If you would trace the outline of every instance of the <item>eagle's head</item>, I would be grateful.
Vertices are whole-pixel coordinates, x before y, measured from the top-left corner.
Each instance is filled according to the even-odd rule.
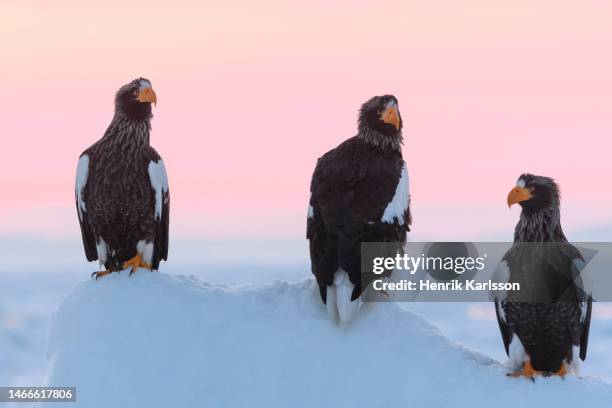
[[[157,100],[156,95],[152,88],[151,82],[147,79],[143,78],[138,78],[123,86],[118,91],[115,98],[115,103],[116,111],[121,113],[131,119],[140,121],[150,119],[152,115],[151,103],[156,104]]]
[[[398,100],[392,95],[384,95],[374,97],[365,102],[360,109],[358,122],[359,132],[358,136],[368,143],[385,148],[389,146],[399,150],[402,142],[402,121],[398,106]]]
[[[517,203],[522,207],[523,211],[530,213],[534,213],[546,209],[554,209],[558,210],[560,198],[559,188],[557,184],[552,178],[525,173],[518,178],[516,186],[508,193],[507,202],[509,207]]]

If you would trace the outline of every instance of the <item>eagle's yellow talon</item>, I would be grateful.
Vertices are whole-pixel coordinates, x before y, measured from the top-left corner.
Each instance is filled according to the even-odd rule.
[[[523,376],[532,380],[533,382],[535,377],[542,374],[542,372],[535,370],[529,361],[528,361],[523,364],[523,366],[521,370],[508,373],[507,376],[516,378]],[[561,368],[556,372],[550,374],[552,375],[556,375],[563,378],[568,374],[565,364],[562,364]]]
[[[567,370],[565,366],[565,364],[562,364],[560,369],[556,372],[553,374],[559,376],[563,378],[567,375]]]
[[[532,378],[535,376],[540,374],[540,372],[534,369],[530,362],[531,361],[528,361],[524,363],[523,368],[523,376],[530,378]]]
[[[137,269],[142,268],[151,270],[152,269],[152,265],[144,262],[141,257],[140,254],[138,254],[126,262],[124,262],[122,266],[124,269],[131,268],[129,276],[130,275],[131,276]]]
[[[111,273],[112,273],[112,271],[106,270],[104,271],[97,271],[92,273],[91,276],[92,278],[95,277],[95,280],[98,280],[98,278],[102,277]]]
[[[512,372],[506,375],[515,378],[523,376],[532,380],[533,381],[535,376],[540,375],[541,373],[533,368],[533,367],[529,361],[525,361],[527,362],[524,362],[521,370]]]

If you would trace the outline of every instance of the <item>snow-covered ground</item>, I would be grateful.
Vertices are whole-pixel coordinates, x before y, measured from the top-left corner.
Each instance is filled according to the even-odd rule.
[[[45,352],[51,317],[62,301],[78,283],[87,280],[91,272],[98,270],[98,264],[85,262],[81,241],[74,239],[50,239],[27,237],[0,237],[0,330],[0,386],[33,386],[41,384],[46,364]],[[170,262],[161,264],[162,273],[193,274],[208,282],[235,285],[250,283],[262,283],[278,279],[296,281],[309,276],[305,240],[290,242],[282,240],[221,240],[211,241],[175,240],[171,243]]]
[[[496,407],[513,407],[538,401],[555,406],[605,406],[612,398],[612,384],[596,378],[538,379],[535,384],[525,379],[507,378],[504,367],[497,361],[452,342],[422,317],[393,303],[369,304],[348,328],[339,328],[332,324],[318,299],[318,293],[311,279],[292,284],[276,281],[259,288],[212,285],[190,276],[173,276],[142,271],[133,277],[117,273],[98,282],[90,281],[79,284],[62,304],[54,319],[48,348],[49,368],[46,385],[72,385],[77,387],[78,405],[86,407],[135,406],[150,407],[243,407],[247,406],[306,407],[485,406],[495,402]]]
[[[498,384],[515,389],[515,383],[506,383],[500,363],[506,360],[491,305],[483,303],[406,303],[397,305],[377,304],[356,325],[341,331],[327,325],[327,321],[319,317],[318,298],[303,298],[310,289],[288,284],[268,284],[275,279],[297,283],[310,277],[306,243],[263,240],[259,242],[175,242],[169,263],[163,264],[159,282],[142,274],[124,282],[117,277],[117,283],[126,283],[124,290],[149,289],[143,303],[165,298],[152,292],[157,290],[177,295],[165,300],[177,299],[179,293],[200,307],[200,315],[193,317],[192,334],[211,322],[202,309],[212,301],[209,295],[214,294],[235,314],[238,307],[269,313],[259,317],[263,324],[278,330],[285,326],[288,333],[279,333],[277,342],[288,340],[294,323],[300,321],[293,331],[307,337],[309,327],[323,334],[312,341],[338,346],[346,334],[351,348],[365,352],[374,335],[365,325],[371,325],[384,333],[397,332],[380,343],[398,348],[393,355],[405,368],[403,372],[395,371],[397,367],[391,363],[392,374],[404,378],[404,387],[424,388],[424,384],[413,378],[423,365],[438,367],[427,358],[414,359],[406,348],[432,341],[432,349],[453,356],[449,361],[472,361],[464,366],[450,365],[439,372],[429,369],[421,372],[433,383],[450,374],[481,379],[487,376],[496,378],[491,386]],[[0,252],[3,262],[0,266],[0,385],[40,385],[47,369],[47,339],[52,315],[62,301],[72,292],[71,299],[90,290],[103,289],[108,296],[121,296],[122,292],[112,293],[88,280],[88,274],[96,269],[96,265],[84,262],[79,241],[4,240],[0,239]],[[612,379],[612,305],[598,303],[595,307],[588,358],[582,369],[589,385],[571,386],[575,393],[583,395],[579,390],[586,386],[587,401],[605,388],[602,384]],[[262,332],[229,331],[238,337],[227,343],[228,350],[240,343],[263,343]],[[404,321],[401,325],[420,327],[428,335],[403,328],[377,326],[376,320],[387,321],[390,317]],[[167,335],[167,344],[159,344],[159,353],[172,355],[183,341]],[[400,309],[415,311],[437,326],[448,340],[412,313],[403,313]],[[453,343],[459,343],[498,361],[489,363]],[[361,370],[368,357],[364,356],[352,360],[349,372]],[[556,394],[555,379],[534,384]],[[133,316],[132,308],[119,309],[113,306],[114,315],[125,317]],[[498,389],[487,386],[482,389],[491,402]],[[252,286],[241,290],[221,287],[217,284],[237,285],[248,284]],[[393,393],[401,381],[387,382],[386,392]],[[187,304],[176,304],[173,310],[191,314]],[[303,351],[312,350],[308,344],[295,344],[282,350],[301,347]],[[440,384],[450,389],[464,386],[461,382],[450,386],[450,379]],[[141,337],[142,349],[135,352],[152,351]],[[259,376],[258,366],[249,367],[255,379]],[[303,320],[297,312],[300,302],[306,314]],[[578,379],[569,379],[561,384],[573,384]],[[223,314],[222,306],[215,306],[216,313]],[[568,396],[563,406],[568,406],[573,400]],[[253,289],[253,285],[265,287],[260,292]],[[111,287],[115,281],[109,279],[104,285]],[[446,393],[430,388],[434,395]],[[382,397],[374,406],[384,406]],[[241,321],[241,325],[252,327],[252,323]],[[192,274],[197,278],[174,276]],[[126,356],[120,347],[117,355]],[[304,360],[299,356],[295,361],[301,364]],[[39,256],[31,256],[33,247]],[[382,357],[390,359],[390,355],[383,352]],[[424,337],[413,341],[407,337]],[[207,376],[198,371],[196,376]],[[405,391],[397,391],[400,397]]]

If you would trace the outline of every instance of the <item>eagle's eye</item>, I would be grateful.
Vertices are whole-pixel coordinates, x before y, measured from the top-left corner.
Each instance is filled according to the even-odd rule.
[[[529,186],[528,189],[531,193],[532,192],[535,190],[535,187],[533,186]]]

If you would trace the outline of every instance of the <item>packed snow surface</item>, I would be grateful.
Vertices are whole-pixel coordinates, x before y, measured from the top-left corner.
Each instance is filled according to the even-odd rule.
[[[193,277],[152,273],[140,270],[130,278],[127,273],[114,274],[79,284],[61,305],[54,317],[48,347],[47,386],[77,386],[77,403],[66,403],[67,407],[367,407],[473,407],[480,406],[513,407],[528,405],[575,407],[609,406],[612,399],[612,385],[598,378],[538,378],[534,383],[526,379],[508,378],[503,364],[452,342],[421,317],[393,303],[366,304],[348,327],[337,327],[329,320],[312,279],[295,284],[277,281],[261,287],[234,287],[207,284]],[[64,404],[50,403],[49,407],[60,407]]]

